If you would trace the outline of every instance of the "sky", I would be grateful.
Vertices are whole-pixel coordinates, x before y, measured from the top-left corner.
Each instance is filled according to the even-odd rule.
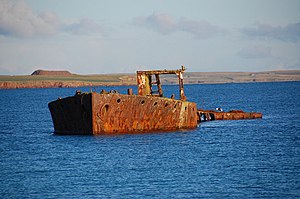
[[[293,69],[300,70],[300,0],[188,0],[63,0],[0,0],[0,75],[24,75],[31,74],[35,69],[54,70],[67,70],[73,73],[84,74],[133,73],[137,70],[172,69],[179,69],[183,64],[189,72],[252,72]]]

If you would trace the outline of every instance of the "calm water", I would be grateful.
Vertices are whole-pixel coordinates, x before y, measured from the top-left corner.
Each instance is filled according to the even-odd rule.
[[[224,110],[241,109],[245,111],[257,111],[263,113],[263,119],[236,121],[218,121],[203,123],[196,130],[175,132],[109,136],[61,136],[53,135],[53,127],[47,103],[60,97],[64,97],[75,93],[76,88],[0,90],[0,192],[1,198],[155,198],[300,198],[300,82],[288,83],[260,83],[238,84],[202,85],[185,85],[186,93],[189,100],[197,103],[199,108],[212,109],[221,106]],[[173,93],[177,94],[177,87],[173,86],[164,87],[167,97]],[[128,87],[106,88],[107,89],[117,89],[124,93]],[[91,88],[80,88],[85,92]],[[99,91],[103,88],[93,88]]]

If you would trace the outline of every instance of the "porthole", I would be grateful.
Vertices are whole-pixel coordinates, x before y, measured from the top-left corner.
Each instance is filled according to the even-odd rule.
[[[107,112],[109,108],[109,105],[105,105],[104,108],[105,112]]]
[[[100,113],[101,111],[101,115],[105,115],[108,111],[109,109],[109,105],[107,104],[103,106],[102,107]]]

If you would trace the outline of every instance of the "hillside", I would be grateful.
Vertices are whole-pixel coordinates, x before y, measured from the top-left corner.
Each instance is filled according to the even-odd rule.
[[[68,71],[58,71],[42,70],[40,69],[35,71],[30,75],[36,75],[51,76],[73,76],[71,75],[73,74]]]

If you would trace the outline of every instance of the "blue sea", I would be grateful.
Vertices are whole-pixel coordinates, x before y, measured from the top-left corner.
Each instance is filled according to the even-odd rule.
[[[300,82],[282,82],[280,83],[250,83],[228,84],[194,85],[185,85],[185,92],[188,100],[196,102],[199,108],[214,109],[219,106],[226,111],[234,109],[240,109],[249,112],[255,111],[263,113],[263,119],[231,121],[214,121],[201,123],[197,129],[172,132],[162,132],[143,134],[132,134],[108,136],[61,136],[53,134],[54,129],[47,103],[60,97],[73,96],[78,89],[83,91],[118,90],[122,93],[126,93],[128,87],[65,88],[0,90],[0,198],[300,198]],[[166,96],[178,95],[178,87],[173,85],[163,87]]]

